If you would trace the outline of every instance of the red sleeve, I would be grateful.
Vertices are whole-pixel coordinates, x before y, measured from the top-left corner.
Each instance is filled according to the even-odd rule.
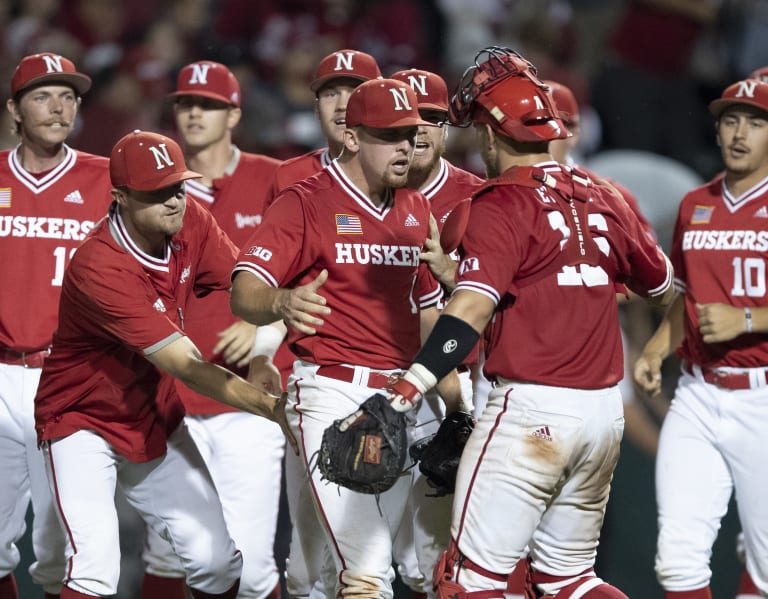
[[[186,218],[186,223],[194,222],[197,235],[191,239],[198,239],[200,248],[194,287],[195,293],[199,298],[215,290],[228,290],[231,285],[231,273],[239,251],[227,235],[220,227],[211,213],[198,205],[195,200],[189,200],[189,209],[195,212],[193,222],[192,218]]]
[[[157,299],[157,293],[142,272],[128,271],[120,265],[94,266],[74,261],[69,270],[65,292],[80,319],[83,326],[102,330],[135,352],[142,353],[177,335],[182,336],[182,332],[165,314],[154,306]]]

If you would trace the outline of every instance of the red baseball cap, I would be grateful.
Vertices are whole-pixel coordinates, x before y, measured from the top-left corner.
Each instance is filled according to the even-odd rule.
[[[419,109],[428,109],[448,112],[448,93],[447,86],[443,78],[436,74],[428,71],[412,69],[395,72],[389,78],[401,81],[409,85],[416,93]]]
[[[720,98],[713,101],[709,104],[709,111],[718,119],[724,110],[730,106],[740,104],[753,106],[768,113],[768,83],[762,81],[757,79],[746,79],[735,83],[727,87],[723,92]]]
[[[46,52],[27,56],[20,61],[14,72],[11,82],[11,96],[15,97],[22,91],[34,86],[58,83],[72,86],[78,95],[82,95],[91,88],[91,78],[84,74],[77,71],[72,61],[57,54]]]
[[[580,119],[580,111],[578,103],[571,89],[560,83],[550,80],[543,80],[542,82],[549,87],[557,110],[558,116],[566,125],[578,124]]]
[[[199,96],[216,100],[233,106],[240,107],[241,100],[240,87],[239,83],[233,74],[225,65],[211,61],[199,61],[187,65],[180,70],[177,80],[177,90],[169,95],[169,97],[186,95]]]
[[[155,191],[187,179],[199,178],[203,175],[187,169],[181,149],[174,140],[157,133],[135,130],[119,140],[112,150],[110,158],[110,175],[112,183],[115,187],[124,186],[137,191]]]
[[[317,68],[315,78],[310,85],[310,89],[315,92],[332,79],[341,78],[350,78],[365,81],[381,78],[381,72],[375,59],[369,54],[355,50],[343,49],[332,53],[322,59]]]
[[[411,87],[401,81],[390,79],[375,79],[363,83],[354,90],[348,101],[346,113],[346,127],[350,128],[359,125],[363,125],[374,128],[391,128],[417,126],[421,125],[430,126],[436,126],[421,119],[418,110],[418,102],[415,93]]]
[[[750,79],[757,79],[768,83],[768,65],[755,70],[747,77]]]

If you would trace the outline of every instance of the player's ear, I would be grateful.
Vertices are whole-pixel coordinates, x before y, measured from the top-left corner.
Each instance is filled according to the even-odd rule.
[[[119,205],[123,206],[126,204],[127,196],[126,190],[121,188],[113,188],[109,191],[114,201],[116,201]]]
[[[359,151],[359,133],[357,129],[346,128],[343,134],[344,144],[344,148],[349,149],[351,152],[356,153]]]
[[[17,103],[11,98],[9,98],[6,103],[7,109],[12,116],[13,120],[20,123],[21,118],[19,114],[18,107]]]
[[[233,129],[240,121],[242,114],[241,108],[237,107],[229,107],[228,111],[227,124],[229,129]]]

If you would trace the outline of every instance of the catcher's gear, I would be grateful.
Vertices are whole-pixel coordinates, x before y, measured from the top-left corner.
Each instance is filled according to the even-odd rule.
[[[407,449],[406,414],[394,410],[384,395],[377,393],[365,400],[357,411],[342,419],[337,420],[325,430],[319,452],[318,463],[323,478],[360,493],[379,494],[391,488],[403,472]]]
[[[475,420],[472,415],[466,412],[456,411],[446,416],[440,425],[436,433],[418,441],[411,446],[410,451],[411,459],[419,462],[419,468],[435,491],[436,496],[443,496],[454,492],[458,466],[465,445],[475,425]]]
[[[465,127],[473,123],[485,123],[501,134],[521,142],[537,142],[568,138],[571,134],[559,117],[548,87],[538,78],[535,67],[518,53],[508,48],[493,46],[482,50],[475,56],[475,64],[466,70],[449,105],[449,115],[452,124]]]

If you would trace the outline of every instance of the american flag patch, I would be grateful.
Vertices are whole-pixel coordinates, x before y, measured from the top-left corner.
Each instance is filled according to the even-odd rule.
[[[693,224],[708,224],[710,221],[714,210],[714,206],[705,206],[697,205],[694,210],[690,223]]]
[[[350,234],[361,235],[363,234],[362,225],[359,217],[354,215],[340,214],[336,214],[335,217],[337,234]]]
[[[0,188],[0,208],[11,208],[11,188]]]

